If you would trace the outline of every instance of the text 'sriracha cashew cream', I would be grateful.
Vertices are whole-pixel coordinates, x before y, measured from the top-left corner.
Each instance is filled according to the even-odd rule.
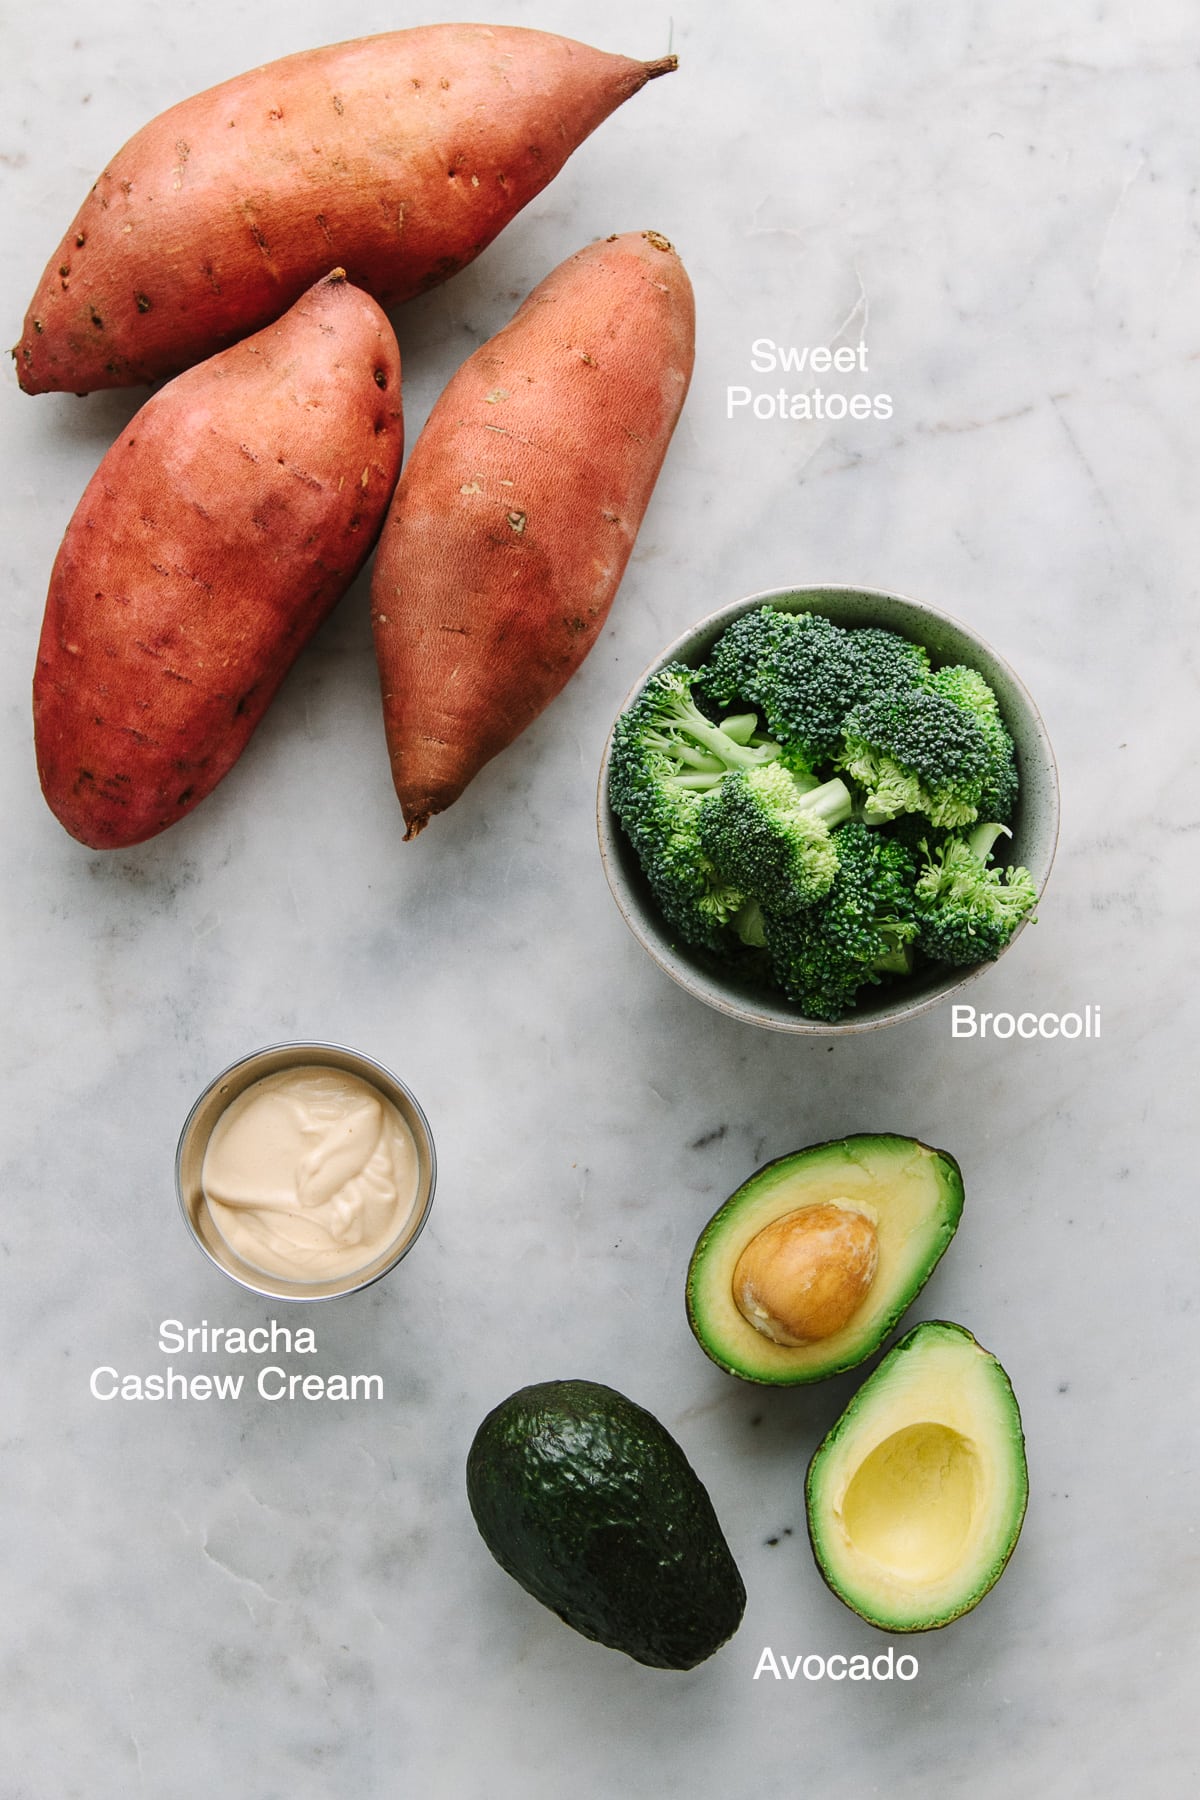
[[[183,1129],[177,1160],[177,1187],[185,1218],[201,1246],[218,1265],[242,1285],[280,1298],[319,1299],[357,1290],[375,1280],[398,1262],[421,1228],[432,1198],[435,1159],[428,1126],[415,1100],[394,1076],[358,1053],[332,1046],[295,1044],[259,1051],[226,1071],[202,1095]]]

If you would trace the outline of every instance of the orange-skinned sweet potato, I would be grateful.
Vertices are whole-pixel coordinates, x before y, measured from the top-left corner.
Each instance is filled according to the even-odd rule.
[[[674,56],[643,64],[563,38],[517,27],[437,25],[389,33],[298,54],[249,72],[172,107],[138,132],[103,171],[44,273],[13,355],[26,392],[77,392],[149,382],[188,365],[275,319],[335,263],[384,305],[406,299],[440,283],[472,260],[555,175],[573,150],[625,99],[676,64]]]
[[[146,403],[102,460],[71,521],[53,569],[34,682],[34,722],[39,771],[47,802],[70,834],[93,848],[125,847],[151,837],[190,811],[214,787],[240,754],[292,661],[353,579],[373,545],[394,487],[403,453],[399,353],[388,319],[337,270],[310,290],[279,322],[171,382]]]
[[[373,573],[372,612],[393,778],[411,837],[454,801],[481,767],[515,738],[561,689],[597,638],[622,575],[688,388],[694,356],[694,298],[681,261],[665,237],[646,231],[592,244],[560,266],[529,296],[508,326],[463,364],[438,401],[410,457],[385,524]]]

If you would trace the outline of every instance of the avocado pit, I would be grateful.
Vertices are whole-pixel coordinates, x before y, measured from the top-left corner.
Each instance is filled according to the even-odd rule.
[[[833,1201],[794,1209],[773,1220],[753,1237],[737,1261],[732,1282],[734,1303],[749,1325],[776,1344],[792,1348],[819,1342],[843,1329],[857,1312],[870,1289],[878,1264],[878,1240],[875,1223],[866,1211],[847,1203]]]

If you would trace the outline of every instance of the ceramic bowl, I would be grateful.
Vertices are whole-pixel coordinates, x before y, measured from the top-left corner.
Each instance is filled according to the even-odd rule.
[[[992,685],[1015,746],[1021,787],[1010,840],[1001,840],[1003,860],[1029,868],[1040,897],[1051,870],[1058,836],[1059,788],[1054,755],[1039,711],[1015,672],[984,640],[961,622],[921,602],[881,590],[828,586],[770,590],[741,599],[706,617],[665,647],[638,679],[620,709],[623,713],[650,677],[671,661],[698,666],[733,619],[766,603],[782,610],[819,612],[840,626],[882,626],[925,646],[935,665],[961,663],[976,667]],[[918,1016],[959,993],[994,964],[985,962],[969,968],[925,967],[906,980],[861,989],[857,1007],[836,1024],[807,1018],[786,1000],[674,939],[659,913],[634,854],[608,802],[608,773],[612,742],[611,732],[600,771],[597,818],[601,857],[611,892],[631,932],[662,970],[697,999],[731,1017],[773,1030],[803,1034],[838,1035],[871,1030]]]

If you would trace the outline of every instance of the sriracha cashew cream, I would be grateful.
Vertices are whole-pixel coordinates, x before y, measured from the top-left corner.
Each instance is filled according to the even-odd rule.
[[[418,1194],[418,1155],[412,1132],[396,1107],[368,1082],[342,1069],[312,1065],[285,1069],[253,1083],[226,1107],[212,1130],[203,1163],[201,1185],[212,1221],[230,1249],[241,1259],[266,1274],[302,1282],[325,1282],[362,1270],[401,1235],[412,1217]]]

